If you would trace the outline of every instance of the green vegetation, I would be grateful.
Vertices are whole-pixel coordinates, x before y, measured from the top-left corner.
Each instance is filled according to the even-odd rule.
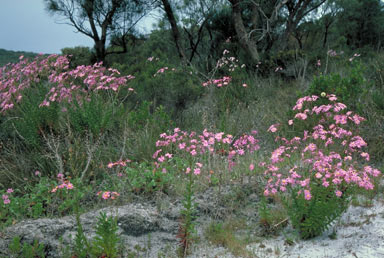
[[[178,239],[181,246],[179,256],[186,256],[198,239],[196,235],[198,208],[194,197],[208,192],[234,213],[241,210],[253,193],[258,202],[254,204],[259,238],[281,233],[289,223],[303,240],[322,234],[351,204],[369,206],[384,191],[379,170],[383,171],[384,113],[384,58],[380,38],[384,31],[382,2],[372,0],[340,1],[185,1],[181,3],[163,0],[164,16],[149,35],[140,35],[133,31],[119,34],[117,26],[106,26],[111,33],[110,44],[91,49],[82,47],[62,49],[63,55],[37,56],[33,54],[0,50],[0,64],[13,63],[3,67],[0,76],[0,229],[5,228],[27,218],[57,217],[74,214],[77,219],[77,233],[66,253],[78,257],[118,257],[126,252],[121,248],[116,218],[102,213],[98,219],[95,239],[85,237],[79,218],[81,213],[94,208],[125,204],[133,200],[154,200],[163,194],[182,202]],[[243,221],[234,221],[225,213],[223,220],[211,223],[203,236],[212,244],[224,246],[236,256],[252,257],[252,253],[246,248],[252,239],[239,235],[249,226]],[[22,245],[20,238],[15,238],[9,248],[13,256],[44,257],[44,246],[38,243]],[[138,1],[129,10],[139,16],[146,6]],[[109,7],[105,5],[89,10],[82,22],[93,17],[90,13]],[[52,4],[50,10],[64,16],[63,6]],[[133,257],[144,250],[138,247],[126,255]],[[124,17],[124,6],[116,6],[120,18]],[[112,24],[122,21],[114,16]],[[287,243],[294,244],[293,240],[287,236]],[[337,238],[335,229],[332,238]]]

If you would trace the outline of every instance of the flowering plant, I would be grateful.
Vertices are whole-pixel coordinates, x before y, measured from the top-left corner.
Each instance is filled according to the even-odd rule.
[[[282,141],[281,146],[274,150],[264,173],[267,180],[264,195],[269,196],[280,193],[293,225],[300,233],[303,239],[314,237],[320,234],[338,217],[348,208],[350,199],[356,188],[363,188],[370,191],[375,187],[371,178],[379,176],[381,172],[363,163],[370,160],[369,154],[363,150],[367,144],[357,133],[356,128],[365,118],[346,110],[346,105],[337,101],[337,96],[322,94],[322,97],[314,96],[307,96],[299,99],[293,109],[296,113],[293,119],[288,122],[289,126],[310,119],[319,122],[309,131],[304,131],[302,137],[294,137],[290,140],[278,137],[275,138]],[[276,134],[279,125],[274,124],[268,130]],[[326,100],[329,104],[315,105],[320,101]]]
[[[175,128],[173,132],[160,134],[160,138],[156,143],[157,150],[153,155],[155,162],[156,171],[167,173],[169,169],[183,171],[187,174],[192,173],[199,176],[203,171],[211,171],[215,162],[219,161],[220,163],[224,160],[228,170],[231,171],[238,161],[240,157],[248,153],[252,153],[260,148],[259,141],[256,137],[257,131],[253,131],[249,134],[244,134],[237,138],[229,134],[222,132],[217,133],[211,132],[205,129],[200,135],[195,132],[188,132]],[[210,181],[212,176],[210,172],[207,179]]]

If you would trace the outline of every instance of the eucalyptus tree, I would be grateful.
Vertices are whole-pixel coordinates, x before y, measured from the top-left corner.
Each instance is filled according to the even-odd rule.
[[[279,38],[279,44],[278,48],[283,49],[287,48],[290,36],[294,36],[299,24],[312,12],[316,10],[327,1],[325,0],[229,0],[232,10],[232,17],[238,40],[241,45],[249,54],[254,61],[260,60],[260,51],[269,51]],[[247,23],[245,19],[247,13],[250,19]]]
[[[104,61],[106,56],[110,54],[123,53],[127,53],[127,48],[126,39],[128,35],[134,32],[135,26],[153,7],[152,3],[148,0],[44,0],[45,6],[48,12],[62,18],[61,22],[68,24],[74,27],[76,31],[85,35],[93,39],[97,61]],[[112,43],[119,46],[119,49],[114,48],[114,50],[108,51],[106,46],[111,37],[114,39]]]
[[[338,9],[336,27],[340,36],[344,37],[348,46],[354,48],[360,48],[368,45],[377,47],[381,46],[382,38],[384,30],[384,13],[383,9],[384,5],[382,1],[378,0],[333,0],[334,3]]]
[[[219,5],[225,3],[225,0],[186,0],[182,1],[162,0],[158,0],[160,4],[160,8],[164,11],[166,18],[170,25],[174,42],[180,58],[185,63],[190,63],[196,55],[199,55],[199,48],[204,36],[204,32],[207,28],[207,24]]]

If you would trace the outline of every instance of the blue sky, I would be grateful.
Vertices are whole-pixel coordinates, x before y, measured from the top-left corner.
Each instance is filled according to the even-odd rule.
[[[64,24],[58,24],[54,22],[58,20],[58,17],[54,17],[48,14],[44,8],[43,0],[0,0],[0,48],[16,51],[26,51],[40,53],[60,53],[61,48],[79,46],[87,46],[92,47],[93,43],[92,39],[80,33],[75,33],[75,29],[71,26]]]

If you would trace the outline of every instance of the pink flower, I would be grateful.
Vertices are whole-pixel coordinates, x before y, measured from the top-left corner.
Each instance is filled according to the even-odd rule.
[[[298,113],[295,115],[295,119],[296,118],[303,120],[307,119],[307,115],[304,113]]]
[[[263,167],[267,164],[264,162],[259,162],[258,166],[261,167]]]
[[[108,192],[104,192],[102,196],[102,198],[106,200],[109,199],[110,195],[110,192],[106,191]]]
[[[35,176],[39,176],[40,174],[41,173],[37,170],[34,172]]]
[[[311,194],[309,190],[304,190],[304,197],[306,200],[310,200],[312,198]]]
[[[335,191],[335,193],[337,197],[341,197],[342,196],[342,192],[340,190],[336,190],[338,191]]]
[[[192,168],[187,167],[186,172],[184,173],[189,174],[191,170],[191,169]]]
[[[3,202],[5,205],[10,203],[11,201],[9,199],[5,199],[4,201],[3,199]]]
[[[254,164],[251,163],[249,166],[249,170],[252,171],[253,171],[255,167],[254,168]]]
[[[273,133],[277,131],[277,127],[276,126],[280,125],[278,124],[275,124],[271,125],[267,131],[269,131]]]
[[[11,188],[9,188],[8,190],[7,188],[7,193],[13,193],[15,191]]]
[[[368,161],[370,160],[370,157],[368,153],[364,152],[363,151],[360,155]]]
[[[197,175],[199,175],[201,172],[200,168],[195,168],[194,170],[194,174]]]

